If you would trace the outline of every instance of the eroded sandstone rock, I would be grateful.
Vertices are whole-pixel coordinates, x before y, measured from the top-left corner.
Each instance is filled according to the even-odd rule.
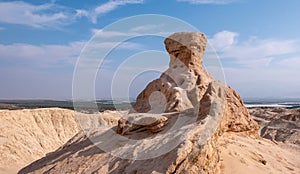
[[[265,138],[269,139],[275,142],[283,142],[289,144],[297,145],[300,146],[300,109],[298,108],[291,109],[291,108],[254,108],[250,109],[250,114],[253,115],[254,119],[259,123],[261,127],[260,131],[260,135]]]
[[[157,79],[149,83],[147,87],[142,91],[133,107],[132,112],[139,112],[143,113],[148,112],[152,112],[163,106],[162,112],[179,112],[191,108],[198,107],[200,99],[204,93],[209,83],[213,78],[202,68],[202,57],[204,53],[207,40],[205,35],[200,33],[195,32],[195,33],[184,32],[182,33],[175,33],[165,40],[166,49],[170,55],[170,59],[169,68]],[[152,102],[151,104],[151,99],[156,92],[160,92],[163,97],[154,99],[157,101],[161,101],[166,103]]]
[[[253,121],[239,96],[234,90],[219,82],[206,72],[202,65],[202,59],[207,41],[205,35],[197,32],[183,32],[174,34],[165,40],[166,49],[170,55],[170,61],[169,68],[157,79],[149,83],[137,98],[136,102],[129,114],[120,119],[116,128],[105,132],[94,131],[89,138],[97,141],[93,143],[81,134],[61,149],[23,169],[20,173],[146,173],[215,173],[220,160],[219,137],[225,132],[245,132],[249,135],[257,136],[258,125]],[[114,136],[115,131],[120,135]],[[102,147],[101,151],[96,147]],[[107,152],[108,148],[112,151]]]

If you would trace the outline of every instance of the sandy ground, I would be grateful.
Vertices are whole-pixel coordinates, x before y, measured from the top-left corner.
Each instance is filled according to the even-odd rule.
[[[251,138],[246,136],[241,133],[227,133],[220,139],[221,151],[221,171],[218,171],[222,174],[278,174],[300,174],[300,148],[299,146],[283,144],[284,143],[275,143],[269,140],[263,139],[259,139]]]
[[[78,132],[79,128],[74,117],[74,112],[69,110],[55,108],[53,109],[15,110],[14,111],[0,110],[0,173],[17,173],[18,170],[34,161],[43,157],[48,153],[54,151],[65,143]],[[221,160],[219,173],[224,174],[258,174],[273,173],[300,174],[300,147],[295,144],[291,144],[271,141],[263,138],[258,139],[247,136],[242,133],[226,133],[219,139]],[[106,112],[107,118],[105,121],[115,126],[117,119],[111,119],[111,112]],[[261,114],[270,113],[260,109]],[[91,123],[96,122],[92,119]]]
[[[84,124],[90,127],[100,123],[98,119],[100,115],[86,114],[81,113],[76,115],[74,111],[72,110],[56,108],[45,108],[41,109],[6,110],[0,110],[0,174],[4,174],[17,173],[22,168],[56,150],[62,146],[82,129],[82,124]],[[105,120],[106,124],[111,125],[116,125],[118,120],[120,117],[116,111],[106,111],[101,113],[101,117]],[[83,123],[79,124],[80,118],[84,118],[85,123]]]
[[[0,173],[6,174],[15,173],[21,168],[40,158],[45,156],[46,154],[55,150],[64,144],[79,131],[79,127],[74,116],[74,112],[70,110],[55,108],[50,109],[35,109],[13,110],[0,110]]]

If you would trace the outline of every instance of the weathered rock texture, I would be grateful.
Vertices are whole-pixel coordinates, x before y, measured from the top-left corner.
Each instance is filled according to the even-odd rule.
[[[269,139],[276,142],[282,142],[290,144],[292,144],[300,146],[300,110],[299,108],[295,109],[283,108],[264,108],[266,109],[258,108],[252,108],[254,109],[249,109],[250,113],[259,124],[261,127],[260,131],[260,135],[265,138]]]
[[[33,109],[11,110],[0,110],[0,174],[15,173],[25,166],[37,160],[58,149],[75,135],[80,132],[81,128],[77,120],[84,117],[84,124],[90,127],[97,126],[99,115],[93,114],[80,114],[80,116],[75,117],[75,112],[71,110],[56,108],[45,108],[41,109]],[[119,117],[116,111],[107,111],[100,114],[106,125],[111,126],[117,124]]]
[[[239,96],[234,90],[217,81],[205,71],[202,65],[202,59],[207,41],[205,35],[197,32],[183,32],[174,34],[165,40],[166,49],[170,55],[170,61],[169,68],[162,74],[160,78],[153,81],[145,88],[137,98],[137,101],[130,113],[119,120],[118,125],[114,128],[100,133],[95,129],[94,133],[89,133],[90,139],[99,140],[93,144],[83,133],[79,134],[59,150],[53,153],[21,170],[20,173],[139,173],[215,173],[220,160],[219,138],[225,132],[244,132],[249,136],[257,136],[258,125],[252,119]],[[104,147],[112,146],[114,156],[99,149],[96,145]],[[112,129],[121,135],[125,139],[113,139]],[[137,139],[136,143],[129,143]],[[122,160],[119,156],[127,158]],[[152,158],[153,153],[158,153]]]
[[[64,109],[52,108],[54,109],[15,110],[11,111],[7,110],[0,110],[0,173],[16,173],[21,168],[40,158],[45,156],[46,154],[55,150],[64,144],[77,133],[80,129],[75,117],[73,111]]]
[[[204,54],[207,40],[205,35],[200,33],[178,33],[171,36],[165,40],[166,49],[170,55],[170,59],[169,68],[162,74],[160,78],[153,81],[138,95],[137,100],[133,108],[132,112],[136,111],[137,112],[180,112],[192,108],[199,107],[199,102],[206,91],[209,84],[213,79],[202,67],[202,57]],[[164,100],[157,92],[163,95]]]

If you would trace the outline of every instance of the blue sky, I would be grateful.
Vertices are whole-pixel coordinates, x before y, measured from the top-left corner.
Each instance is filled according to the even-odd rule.
[[[300,98],[300,46],[300,25],[299,21],[300,15],[300,1],[296,0],[162,0],[103,0],[99,1],[49,0],[32,1],[0,1],[0,99],[68,99],[72,98],[72,81],[74,68],[81,51],[96,31],[102,30],[106,26],[121,19],[135,15],[148,14],[157,14],[166,15],[180,19],[194,26],[200,31],[207,35],[211,44],[216,50],[222,62],[227,84],[233,87],[245,98],[286,98]],[[165,50],[161,39],[152,39],[136,40],[124,45],[123,52],[130,53],[134,50],[138,51],[150,48]],[[110,87],[104,79],[96,85],[97,98],[109,98]],[[137,94],[144,86],[139,82],[133,86],[137,88],[133,95]],[[155,76],[147,75],[147,80],[142,80],[143,84]],[[167,65],[168,60],[162,61],[161,65]]]

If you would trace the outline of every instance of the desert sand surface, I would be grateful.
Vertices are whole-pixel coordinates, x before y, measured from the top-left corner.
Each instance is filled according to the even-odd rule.
[[[0,160],[0,173],[6,174],[13,173],[17,173],[20,169],[52,152],[57,150],[77,134],[81,129],[79,122],[81,118],[84,118],[82,124],[83,124],[89,127],[102,123],[98,120],[100,117],[98,114],[88,114],[78,113],[76,116],[74,111],[72,110],[57,108],[43,108],[41,109],[32,109],[10,110],[0,110]],[[116,125],[118,120],[120,117],[116,111],[105,111],[101,113],[101,117],[106,125]]]
[[[219,168],[216,173],[227,174],[237,174],[241,173],[250,174],[255,173],[260,174],[271,173],[269,174],[278,173],[285,173],[296,174],[300,172],[300,161],[298,157],[300,156],[300,147],[294,144],[272,141],[264,138],[250,137],[244,133],[233,133],[232,132],[223,134],[219,140],[220,154],[220,159]],[[64,146],[49,154],[45,157],[33,163],[30,167],[32,173],[40,173],[45,172],[54,166],[62,167],[65,166],[66,170],[70,168],[71,173],[76,173],[75,171],[80,168],[84,171],[88,172],[93,170],[91,168],[95,169],[99,166],[103,165],[103,161],[100,161],[104,156],[109,159],[110,155],[106,154],[85,137],[82,131],[76,135],[68,142]],[[259,108],[250,110],[255,111],[259,111],[270,110],[268,109],[262,109]],[[116,125],[116,122],[112,122],[107,119],[111,125]],[[295,112],[287,109],[287,113]],[[109,162],[106,167],[110,167]],[[110,111],[105,112],[109,115]],[[88,170],[84,170],[85,166]],[[84,158],[85,156],[90,158]]]
[[[300,147],[294,144],[272,141],[264,138],[250,137],[243,133],[226,133],[219,139],[220,153],[220,161],[218,173],[224,174],[253,173],[261,174],[270,173],[285,173],[296,174],[300,172],[300,161],[298,157],[300,156]],[[51,168],[54,164],[60,166],[68,166],[68,168],[74,168],[86,166],[88,165],[97,167],[96,166],[100,162],[94,159],[99,159],[104,155],[108,157],[109,155],[105,154],[96,146],[85,137],[82,132],[76,135],[75,131],[73,131],[74,137],[60,148],[56,150],[61,143],[52,141],[50,142],[53,146],[56,145],[53,153],[49,153],[46,157],[36,162],[36,165],[31,166],[33,170],[32,173],[38,173],[45,172],[42,167],[39,171],[39,167],[46,165],[45,169]],[[43,109],[39,110],[21,110],[15,113],[21,113],[21,115],[29,117],[34,113],[44,114],[43,116],[47,121],[46,117],[51,117],[50,111],[54,115],[62,113],[66,114],[70,113],[72,115],[72,111],[60,109]],[[51,150],[45,150],[36,155],[24,154],[23,158],[14,158],[14,160],[21,165],[28,164],[34,160],[38,160]],[[20,169],[17,165],[15,168],[7,167],[5,171],[5,166],[4,161],[2,157],[1,164],[2,173],[15,173]],[[268,113],[268,109],[255,108],[257,109],[251,109],[250,112],[263,112],[260,114]],[[286,111],[286,114],[297,111],[297,109],[287,109],[281,108],[280,110]],[[15,156],[24,150],[15,148],[15,154],[10,154],[11,156]],[[116,125],[117,123],[108,119],[105,120],[111,125]],[[83,159],[80,157],[90,155],[95,158]],[[6,113],[6,116],[13,117],[12,115],[8,115],[9,111],[1,111],[1,114]],[[2,155],[11,153],[11,151],[2,151]],[[105,115],[117,115],[115,114],[108,114],[112,111],[107,111]],[[278,115],[275,114],[273,118],[278,118]],[[57,138],[53,137],[54,140],[61,141]],[[32,124],[35,125],[35,122],[31,122],[28,126]],[[72,159],[71,165],[67,165],[70,163],[70,159]],[[116,120],[121,117],[116,116]],[[49,130],[48,127],[44,131]],[[30,153],[38,153],[33,151]],[[279,108],[272,108],[276,110]]]
[[[19,169],[57,149],[65,143],[79,131],[80,129],[74,116],[74,112],[70,110],[55,108],[46,108],[44,109],[34,109],[12,110],[0,110],[0,173],[16,173]]]
[[[29,109],[9,111],[10,110],[0,110],[0,114],[1,124],[0,129],[1,141],[0,148],[1,152],[0,173],[15,173],[28,164],[43,157],[47,154],[56,154],[49,152],[60,151],[58,148],[63,145],[68,147],[79,135],[75,136],[79,130],[78,124],[74,118],[74,111],[56,108],[55,109],[47,108],[42,109]],[[221,153],[220,173],[228,174],[235,173],[288,173],[295,174],[300,172],[300,147],[296,145],[292,145],[288,142],[273,141],[265,139],[250,138],[243,134],[229,133],[225,133],[220,140]],[[250,113],[254,113],[261,119],[271,121],[292,113],[299,114],[299,109],[271,108],[257,108],[253,109],[249,109]],[[97,155],[101,150],[96,147],[91,148],[92,143],[87,140],[89,145],[82,143],[82,146],[76,147],[73,151],[85,151],[89,153]],[[117,123],[113,120],[106,119],[109,124],[116,125]],[[282,111],[276,114],[272,112],[272,117],[269,116],[271,111],[278,111]],[[260,122],[262,127],[268,125],[264,122]],[[72,136],[74,138],[70,142],[66,143]],[[105,115],[111,115],[109,110]],[[115,120],[120,119],[117,115]]]
[[[269,140],[261,138],[254,138],[248,137],[242,134],[243,133],[237,134],[228,133],[224,134],[220,140],[221,154],[220,173],[225,174],[241,174],[239,173],[248,174],[283,174],[281,173],[290,174],[296,174],[300,173],[300,147],[286,144],[282,143],[275,143]]]
[[[300,109],[296,108],[292,109],[288,108],[249,108],[249,113],[253,116],[254,120],[258,122],[260,126],[260,130],[259,132],[262,138],[254,138],[248,137],[242,134],[234,134],[230,133],[224,134],[220,140],[221,150],[221,173],[255,173],[259,174],[270,173],[288,173],[293,174],[300,173],[300,118]]]

